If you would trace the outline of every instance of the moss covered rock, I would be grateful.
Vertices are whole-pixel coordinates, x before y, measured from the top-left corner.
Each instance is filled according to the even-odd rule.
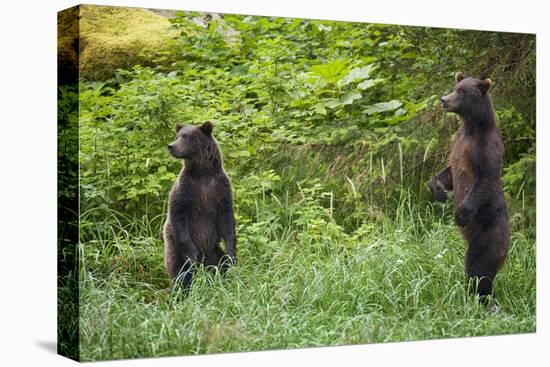
[[[79,41],[78,37],[79,33],[79,23],[78,21],[79,11],[78,7],[73,7],[59,13],[58,18],[58,33],[57,40],[58,46],[57,50],[58,54],[58,80],[60,84],[74,83],[78,78],[78,57]]]
[[[136,8],[96,6],[82,5],[80,9],[80,57],[81,77],[88,80],[104,80],[114,75],[117,68],[126,69],[138,64],[145,66],[159,65],[159,61],[170,47],[177,32],[170,28],[171,24],[167,18],[146,9]]]

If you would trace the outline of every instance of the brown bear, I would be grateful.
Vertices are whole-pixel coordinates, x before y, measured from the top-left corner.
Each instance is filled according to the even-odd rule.
[[[213,126],[211,122],[205,122],[199,126],[186,126],[176,125],[176,140],[167,146],[170,154],[176,158],[184,159],[184,166],[169,194],[167,218],[164,227],[165,259],[166,265],[172,284],[179,283],[186,290],[190,287],[194,265],[198,263],[216,266],[220,265],[222,272],[226,270],[228,265],[236,263],[236,245],[235,226],[230,179],[224,170],[221,152],[216,139],[212,136]],[[220,248],[221,238],[225,243],[227,254]]]
[[[455,221],[467,243],[467,249],[465,261],[465,273],[477,286],[476,290],[481,300],[485,300],[487,295],[492,294],[492,285],[495,275],[506,259],[510,240],[510,234],[507,209],[501,181],[504,148],[501,136],[495,122],[494,113],[488,91],[492,83],[489,79],[481,80],[465,76],[459,72],[455,75],[456,84],[452,92],[440,99],[444,110],[458,114],[462,123],[457,133],[450,159],[450,165],[430,180],[429,185],[436,200],[443,202],[447,201],[448,191],[454,190]]]

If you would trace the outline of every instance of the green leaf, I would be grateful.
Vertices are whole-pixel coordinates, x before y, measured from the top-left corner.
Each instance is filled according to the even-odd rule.
[[[234,158],[243,158],[250,157],[250,152],[247,150],[241,150],[239,151],[231,152],[229,155]]]
[[[353,104],[353,101],[359,99],[363,98],[362,97],[361,93],[355,92],[349,92],[351,93],[346,93],[341,99],[341,104],[344,105],[348,105]]]
[[[396,110],[394,114],[396,116],[402,116],[406,114],[408,112],[405,109],[401,108],[400,108]]]
[[[318,23],[317,26],[318,30],[322,32],[322,31],[326,31],[328,32],[332,30],[332,27],[331,26],[327,26],[321,23]]]
[[[314,109],[315,112],[322,115],[326,115],[327,113],[326,109],[325,108],[325,107],[318,105],[316,105]]]
[[[328,108],[333,109],[337,107],[342,105],[341,101],[335,98],[328,98],[330,99],[325,99],[324,106]]]
[[[360,90],[365,90],[370,88],[380,83],[383,79],[367,79],[358,84],[357,87]]]
[[[348,61],[344,59],[337,59],[333,61],[325,64],[312,66],[312,72],[316,75],[327,81],[327,82],[334,83],[345,75],[347,72]]]
[[[396,110],[398,108],[402,105],[402,103],[396,100],[392,100],[390,101],[377,103],[369,106],[363,111],[369,115],[376,113],[378,113]]]
[[[361,68],[355,68],[350,71],[347,75],[338,82],[338,86],[343,86],[348,85],[352,83],[358,82],[363,80],[369,78],[371,72],[377,68],[377,66],[373,64],[370,64],[366,66]]]

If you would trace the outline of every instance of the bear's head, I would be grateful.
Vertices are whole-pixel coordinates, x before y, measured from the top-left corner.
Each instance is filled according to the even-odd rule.
[[[456,83],[451,93],[440,98],[442,106],[445,111],[456,113],[463,116],[468,115],[478,109],[483,102],[488,100],[487,97],[487,93],[492,84],[490,79],[481,80],[476,78],[466,77],[460,72],[455,73],[455,79]]]
[[[205,149],[213,144],[214,140],[212,133],[213,127],[212,122],[208,121],[198,126],[183,126],[179,124],[176,124],[176,140],[171,143],[167,146],[169,153],[176,158],[183,159],[193,159],[199,157]]]

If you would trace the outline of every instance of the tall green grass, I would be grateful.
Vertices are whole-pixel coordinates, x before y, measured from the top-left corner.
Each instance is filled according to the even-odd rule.
[[[161,230],[164,216],[132,218],[114,212],[103,222],[95,222],[93,210],[83,214],[84,241],[82,247],[80,308],[81,354],[83,360],[96,360],[289,348],[533,332],[535,328],[535,241],[519,232],[513,232],[509,260],[496,278],[495,295],[489,307],[482,306],[468,292],[463,272],[464,243],[452,222],[450,205],[433,205],[422,201],[405,190],[391,204],[393,211],[376,222],[364,221],[338,225],[330,205],[320,205],[331,198],[313,186],[298,189],[301,194],[292,198],[265,193],[255,201],[252,221],[238,225],[238,265],[222,276],[214,269],[198,268],[188,296],[170,290],[164,266]]]

